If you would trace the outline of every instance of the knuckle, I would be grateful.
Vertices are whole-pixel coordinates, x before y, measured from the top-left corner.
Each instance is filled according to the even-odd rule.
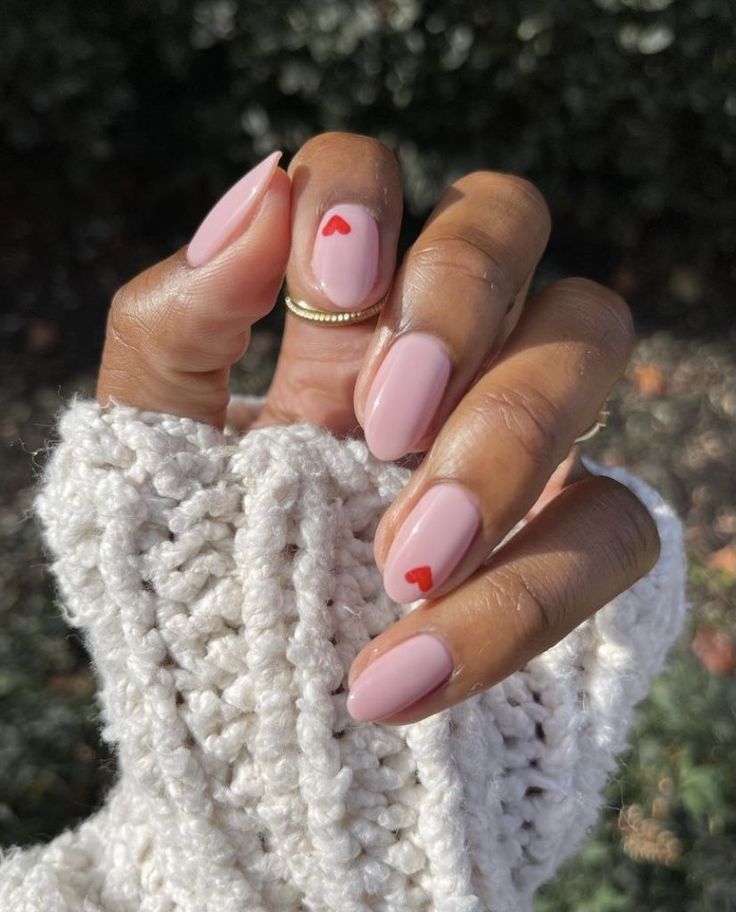
[[[429,281],[434,281],[437,272],[442,272],[454,278],[460,278],[474,285],[480,284],[484,291],[492,291],[505,297],[513,293],[512,281],[508,271],[480,239],[477,239],[468,234],[457,234],[439,235],[416,243],[411,250],[411,267]]]
[[[558,455],[563,445],[561,430],[565,427],[565,422],[560,420],[560,407],[550,399],[543,390],[520,383],[514,386],[495,386],[480,392],[478,401],[473,404],[474,413],[483,423],[483,436],[490,440],[497,436],[499,424],[516,439],[524,454],[536,470],[550,470],[560,462]]]
[[[163,282],[159,272],[155,267],[143,272],[121,287],[113,297],[108,319],[108,336],[119,345],[124,345],[148,358],[160,359],[163,367],[169,360],[178,362],[193,352],[201,342],[203,328],[197,314],[200,309],[195,306],[195,295],[191,288],[174,273],[168,271]]]
[[[157,355],[163,368],[195,373],[218,368],[231,358],[231,364],[242,355],[239,337],[230,337],[226,339],[214,338],[213,328],[208,328],[198,316],[183,308],[177,314],[176,318],[167,322],[166,331],[156,341]]]
[[[553,593],[546,591],[538,579],[532,580],[531,576],[520,567],[505,565],[497,568],[487,576],[488,596],[495,606],[499,606],[514,628],[517,640],[526,649],[531,645],[547,643],[553,638],[560,622],[560,609],[559,600]]]
[[[525,178],[515,175],[506,175],[509,196],[512,201],[526,210],[540,223],[544,225],[547,233],[551,231],[551,213],[545,197],[533,183]]]
[[[124,284],[114,293],[111,303],[109,314],[109,322],[116,330],[120,336],[137,335],[146,324],[142,317],[140,296],[138,292],[137,279]]]
[[[457,183],[470,191],[478,193],[495,203],[501,200],[506,207],[523,212],[525,220],[531,220],[532,224],[540,226],[541,230],[549,236],[551,229],[551,213],[545,197],[536,185],[526,178],[519,175],[482,170],[469,173]]]
[[[131,309],[131,291],[130,284],[126,283],[118,288],[115,292],[112,298],[110,310],[111,315],[121,316],[128,313]]]
[[[605,476],[597,476],[595,480],[599,487],[600,506],[601,512],[605,514],[610,534],[610,553],[626,577],[636,579],[648,572],[656,563],[660,556],[661,543],[656,522],[648,509],[630,488],[615,479]]]
[[[141,307],[136,283],[126,283],[114,294],[108,316],[107,331],[109,341],[129,350],[141,351],[146,348],[146,343],[150,336],[150,328]]]
[[[335,144],[340,142],[345,135],[344,133],[337,131],[329,131],[312,136],[305,141],[297,151],[292,160],[291,167],[296,163],[300,163],[305,159],[310,159],[313,157],[322,155],[325,152],[329,152]]]
[[[339,131],[328,131],[312,137],[303,144],[294,157],[289,169],[291,171],[295,163],[300,164],[306,161],[329,161],[336,158],[342,160],[347,156],[356,162],[381,160],[394,163],[398,171],[398,160],[389,147],[379,139],[363,134]]]
[[[175,270],[169,270],[163,275],[153,267],[121,287],[114,295],[108,318],[107,344],[119,350],[137,354],[139,360],[147,361],[158,371],[181,371],[185,373],[201,373],[231,365],[242,357],[250,341],[250,327],[235,329],[203,306],[202,291]]]
[[[635,344],[635,333],[632,312],[625,300],[614,291],[589,279],[580,277],[572,277],[560,280],[552,286],[555,292],[572,310],[574,318],[578,324],[586,327],[599,347],[615,361],[617,367],[623,369],[628,361]]]

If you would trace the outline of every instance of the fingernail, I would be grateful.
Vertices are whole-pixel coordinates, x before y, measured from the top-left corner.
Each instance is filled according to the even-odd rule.
[[[240,230],[249,214],[255,207],[272,178],[282,153],[277,151],[270,154],[245,175],[224,194],[206,216],[195,233],[187,249],[187,260],[192,267],[203,265],[224,249]]]
[[[397,645],[376,659],[358,678],[351,689],[347,702],[347,708],[353,718],[359,721],[372,721],[389,716],[411,705],[435,689],[451,676],[454,665],[449,648],[438,638],[429,634],[419,634]]]
[[[379,250],[379,234],[377,222],[365,208],[356,204],[340,204],[328,209],[320,222],[315,240],[312,259],[312,270],[320,288],[339,310],[357,310],[375,283],[378,266]]]
[[[412,445],[419,441],[429,425],[444,394],[451,371],[451,360],[446,347],[434,336],[421,333],[410,333],[399,337],[391,347],[379,368],[366,398],[364,433],[366,442],[373,455],[382,460],[397,459],[411,451]]]
[[[434,485],[423,495],[402,524],[390,548],[384,568],[384,586],[388,595],[397,603],[407,603],[426,597],[449,577],[468,548],[483,521],[477,499],[463,486],[454,482],[442,482]]]

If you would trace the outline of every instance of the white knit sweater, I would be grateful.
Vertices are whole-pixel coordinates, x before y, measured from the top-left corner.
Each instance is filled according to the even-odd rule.
[[[59,442],[47,467],[37,503],[67,619],[85,635],[99,679],[105,738],[116,746],[121,772],[101,811],[47,844],[0,856],[1,912],[256,912],[528,912],[535,891],[580,844],[597,815],[601,790],[625,741],[632,708],[644,695],[683,621],[685,564],[680,521],[651,488],[625,472],[585,461],[591,472],[610,475],[629,486],[652,511],[662,540],[661,558],[651,572],[553,648],[492,689],[418,723],[398,727],[355,722],[346,710],[346,672],[365,642],[412,608],[389,601],[372,558],[372,537],[379,517],[408,480],[409,470],[374,460],[362,441],[342,440],[308,423],[241,433],[262,400],[238,400],[226,433],[187,419],[76,400],[61,417]]]

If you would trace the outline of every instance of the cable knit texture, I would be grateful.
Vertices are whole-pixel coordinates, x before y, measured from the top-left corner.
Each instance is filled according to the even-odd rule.
[[[376,521],[409,479],[408,469],[375,461],[362,441],[339,439],[309,423],[244,432],[263,400],[245,397],[235,402],[225,433],[188,419],[75,400],[61,417],[60,440],[49,461],[36,502],[68,620],[83,631],[99,678],[104,738],[116,746],[120,772],[102,810],[47,844],[4,853],[0,863],[0,908],[5,912],[410,912],[528,912],[535,891],[580,844],[597,815],[602,787],[625,743],[632,707],[642,698],[681,626],[685,609],[682,528],[671,508],[647,485],[622,470],[586,462],[592,472],[609,475],[630,487],[653,513],[662,539],[661,557],[652,571],[554,647],[497,686],[428,719],[401,727],[355,722],[346,711],[346,672],[364,644],[412,608],[389,601],[371,555]]]

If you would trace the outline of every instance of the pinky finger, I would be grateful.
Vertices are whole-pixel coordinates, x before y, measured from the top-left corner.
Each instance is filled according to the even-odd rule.
[[[533,520],[524,527],[463,585],[437,601],[427,601],[369,643],[354,661],[350,671],[348,708],[354,719],[402,725],[424,719],[494,685],[566,636],[569,632],[648,572],[658,560],[660,543],[655,521],[639,499],[625,486],[607,476],[589,476],[562,489]]]

